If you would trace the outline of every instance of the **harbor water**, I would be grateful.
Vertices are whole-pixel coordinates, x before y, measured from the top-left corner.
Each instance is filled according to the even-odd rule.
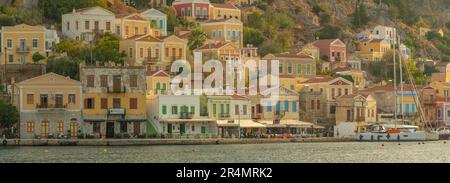
[[[434,141],[423,144],[418,142],[401,142],[400,146],[397,142],[333,142],[311,143],[283,143],[261,144],[230,144],[208,145],[163,145],[141,146],[8,146],[0,147],[0,163],[33,162],[52,163],[54,162],[71,163],[188,163],[291,163],[295,162],[302,163],[406,163],[415,162],[419,163],[430,162],[446,163],[450,162],[450,142],[440,141]]]

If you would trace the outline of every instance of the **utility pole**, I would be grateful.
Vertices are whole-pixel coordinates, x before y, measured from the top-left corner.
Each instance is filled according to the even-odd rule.
[[[7,84],[6,84],[7,82],[6,77],[6,73],[7,57],[7,52],[6,54],[7,49],[5,46],[4,48],[5,55],[4,60],[4,65],[3,70],[4,68],[3,74],[3,78],[4,88],[2,92],[5,92],[7,89]]]

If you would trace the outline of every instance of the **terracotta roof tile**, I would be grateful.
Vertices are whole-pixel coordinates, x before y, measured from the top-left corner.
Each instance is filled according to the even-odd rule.
[[[223,4],[211,3],[210,2],[211,6],[218,8],[234,9],[238,9],[237,10],[239,9],[233,5],[229,4]]]
[[[328,82],[336,78],[330,77],[315,77],[317,78],[310,79],[303,82],[302,82],[303,84],[312,83],[319,83]]]

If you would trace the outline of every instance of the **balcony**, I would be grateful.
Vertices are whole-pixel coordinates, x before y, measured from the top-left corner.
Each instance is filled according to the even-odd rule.
[[[230,118],[230,114],[228,113],[221,113],[217,116],[219,116],[219,119],[223,119]]]
[[[156,89],[155,91],[154,89],[154,95],[167,95],[168,93],[168,91],[166,90],[160,90]]]
[[[180,115],[180,119],[192,119],[193,117],[193,113],[187,112],[181,112]]]
[[[126,91],[126,87],[124,86],[116,86],[114,87],[107,87],[107,93],[125,93]]]
[[[146,64],[150,65],[158,63],[160,60],[160,58],[158,57],[145,57],[144,60]]]
[[[18,46],[16,49],[17,52],[20,53],[26,53],[30,52],[30,48],[27,46]]]
[[[252,119],[261,119],[261,113],[255,113],[257,114],[252,114]]]
[[[203,117],[208,117],[209,115],[209,113],[207,112],[200,112],[200,116]]]
[[[36,104],[36,109],[63,109],[67,108],[67,104],[63,105],[64,104],[53,104],[43,103],[41,104]]]
[[[180,60],[183,58],[180,56],[173,56],[171,57],[172,61]]]
[[[208,20],[209,18],[209,16],[205,15],[206,16],[198,15],[194,17],[197,19],[195,20]]]

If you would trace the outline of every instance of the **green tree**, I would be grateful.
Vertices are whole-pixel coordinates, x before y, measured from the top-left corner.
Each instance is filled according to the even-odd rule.
[[[58,1],[52,0],[39,0],[38,5],[39,7],[43,12],[44,17],[52,20],[56,22],[60,22],[61,20],[61,16],[66,13],[71,12],[74,8],[77,9],[81,8],[99,6],[107,9],[107,5],[106,0],[56,0]]]
[[[94,49],[93,50],[93,54],[94,60],[99,62],[102,63],[111,61],[111,62],[123,64],[125,55],[124,53],[120,52],[119,47],[119,40],[114,34],[110,33],[105,33],[107,34],[102,35],[100,39],[96,44]]]
[[[38,52],[35,52],[32,56],[32,58],[33,62],[37,63],[42,60],[46,58]]]
[[[317,3],[313,5],[313,12],[317,15],[318,15],[322,12],[324,12],[324,4],[322,3]]]
[[[188,46],[190,50],[194,50],[203,45],[204,42],[206,41],[207,37],[206,33],[204,32],[199,29],[195,29],[191,31],[191,35],[189,37]]]
[[[47,72],[52,72],[60,75],[67,76],[68,76],[73,79],[78,80],[79,80],[79,68],[80,60],[67,57],[55,58],[57,57],[52,57],[47,60],[46,69]]]
[[[12,105],[4,102],[5,101],[0,100],[0,126],[4,128],[11,128],[14,124],[18,122],[19,118],[19,114],[15,106]]]
[[[317,36],[321,39],[329,39],[340,38],[342,34],[342,32],[341,28],[335,26],[329,25],[325,25],[317,32],[314,34]]]
[[[320,24],[325,25],[325,24],[329,24],[331,22],[331,18],[329,14],[327,13],[321,13],[319,17]]]
[[[265,39],[262,32],[260,30],[249,27],[244,27],[243,32],[244,30],[244,44],[253,44],[254,46],[258,46],[264,42],[265,40]]]
[[[68,39],[67,39],[62,41],[55,46],[55,51],[59,53],[66,53],[68,57],[76,58],[82,60],[89,59],[89,46],[81,41],[80,40]]]
[[[0,15],[0,25],[3,26],[11,26],[16,24],[16,22],[14,18],[6,15]]]
[[[361,0],[357,0],[356,3],[355,7],[355,11],[353,15],[353,21],[352,21],[354,26],[358,28],[363,26],[366,25],[370,21],[370,17],[368,16],[366,8],[364,4]]]

